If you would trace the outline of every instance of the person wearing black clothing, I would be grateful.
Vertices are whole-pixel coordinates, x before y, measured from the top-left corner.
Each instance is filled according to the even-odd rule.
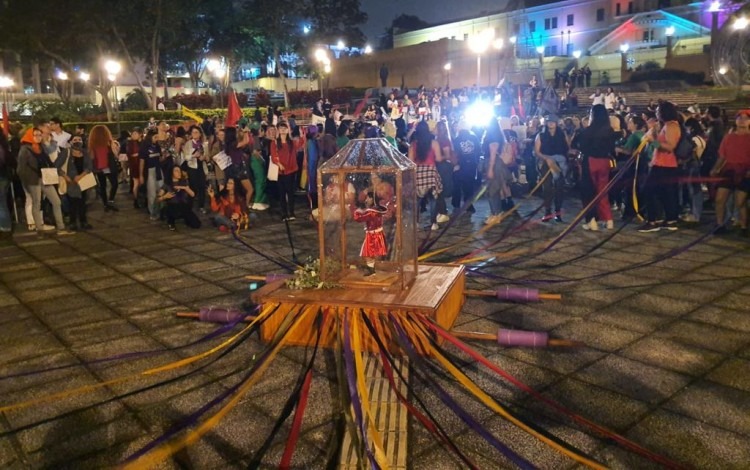
[[[558,118],[553,115],[546,118],[544,128],[535,140],[535,153],[541,165],[541,174],[545,174],[550,170],[552,174],[545,179],[542,186],[545,211],[545,215],[542,219],[543,223],[553,220],[552,209],[553,199],[555,208],[554,220],[559,223],[563,222],[561,214],[564,185],[564,177],[567,166],[568,145],[563,131],[558,128]]]
[[[452,205],[455,210],[461,207],[462,202],[470,201],[474,197],[477,179],[477,169],[481,148],[481,144],[477,136],[473,133],[462,123],[460,125],[458,134],[453,140],[454,153],[456,156],[457,164],[453,174],[454,180],[452,199]],[[476,212],[473,205],[469,205],[467,212],[472,213]]]
[[[611,165],[611,160],[614,154],[617,136],[611,127],[608,113],[603,104],[597,104],[592,107],[590,115],[590,124],[579,135],[574,144],[581,152],[584,158],[584,168],[588,171],[591,184],[592,194],[586,194],[582,191],[583,205],[588,205],[592,198],[602,192],[609,181],[609,176]],[[608,195],[604,194],[595,206],[597,215],[600,221],[606,222],[607,229],[614,229],[614,224]],[[595,217],[583,227],[592,230],[598,230],[598,225]]]
[[[701,159],[701,164],[700,173],[702,177],[709,177],[711,171],[719,157],[718,153],[721,142],[724,138],[725,130],[724,124],[721,117],[721,109],[717,106],[709,106],[705,116],[708,121],[706,128],[706,146]],[[713,201],[715,196],[716,188],[714,184],[709,184],[709,200]]]
[[[183,178],[182,171],[179,167],[174,167],[172,173],[172,178],[173,184],[165,187],[159,198],[160,201],[167,203],[165,208],[168,226],[170,231],[176,231],[175,223],[176,219],[184,219],[187,226],[195,229],[200,228],[201,222],[192,209],[192,199],[196,195],[190,187],[187,179]]]

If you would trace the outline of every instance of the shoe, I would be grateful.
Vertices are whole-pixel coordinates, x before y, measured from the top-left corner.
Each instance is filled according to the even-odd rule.
[[[637,228],[638,232],[645,233],[656,232],[660,231],[662,226],[661,225],[654,222],[648,222]]]
[[[724,225],[721,225],[713,231],[714,235],[722,235],[727,234],[729,233],[729,229]]]
[[[676,219],[675,221],[669,221],[662,224],[661,223],[661,228],[665,229],[669,231],[674,231],[678,230],[678,227]]]
[[[140,209],[140,206],[137,200],[135,200],[134,199],[133,204],[134,209]]]
[[[294,221],[296,220],[296,216],[294,214],[290,214],[287,218],[288,221]]]
[[[585,230],[596,231],[600,230],[597,222],[595,218],[593,218],[587,223],[583,224],[583,229]]]
[[[466,213],[473,214],[476,212],[475,208],[471,205],[466,209]]]
[[[80,225],[80,230],[84,231],[93,229],[93,227],[91,224],[87,223],[84,223]]]
[[[205,215],[207,212],[205,208],[201,208],[199,209],[200,213]]]
[[[698,223],[700,222],[698,218],[697,218],[692,214],[685,214],[679,218],[686,223]]]
[[[42,231],[47,232],[51,232],[56,230],[56,227],[51,225],[44,224],[43,227]]]
[[[28,231],[30,231],[31,232],[36,230],[36,228],[35,224],[28,224],[27,227]]]
[[[437,223],[444,223],[449,221],[450,219],[450,217],[446,214],[438,214],[436,218]]]
[[[440,226],[436,223],[433,223],[431,226],[431,230],[433,231],[437,231],[440,230]]]
[[[169,224],[168,226],[168,230],[171,231],[176,231],[176,229],[175,225]]]
[[[270,205],[266,203],[255,203],[254,205],[258,211],[264,211],[269,209]]]
[[[552,214],[550,212],[549,214],[545,214],[542,218],[541,221],[545,223],[548,222],[550,222],[554,218]]]
[[[608,220],[606,223],[606,229],[611,230],[615,229],[614,228],[614,224],[613,220]]]
[[[75,234],[75,232],[69,230],[63,229],[62,230],[58,230],[56,233],[57,236],[66,236]]]
[[[556,215],[554,218],[554,221],[557,223],[565,223],[560,215]]]

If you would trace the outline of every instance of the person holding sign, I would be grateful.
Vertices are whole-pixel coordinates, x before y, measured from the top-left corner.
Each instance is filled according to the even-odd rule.
[[[73,233],[65,229],[61,208],[61,202],[53,182],[49,179],[48,184],[44,184],[42,174],[44,169],[53,169],[56,175],[57,171],[42,144],[43,131],[36,127],[28,130],[21,140],[21,146],[18,157],[18,176],[27,194],[32,198],[32,214],[37,235],[42,237],[45,229],[41,208],[41,203],[43,194],[49,200],[53,208],[57,235],[69,235]]]

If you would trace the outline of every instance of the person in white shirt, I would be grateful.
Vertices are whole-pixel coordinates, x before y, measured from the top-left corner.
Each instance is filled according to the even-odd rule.
[[[589,99],[592,99],[592,106],[594,106],[598,104],[604,105],[604,96],[601,92],[597,87],[594,94],[590,95]]]
[[[604,103],[605,107],[608,111],[610,110],[614,110],[616,106],[617,102],[616,96],[612,87],[608,87],[606,94],[604,96]]]
[[[157,106],[158,111],[166,111],[166,109],[165,105],[163,101],[160,101]]]
[[[58,117],[51,118],[49,123],[51,136],[53,140],[57,143],[57,147],[63,149],[69,148],[69,142],[71,138],[71,134],[67,132],[62,129],[62,120]]]

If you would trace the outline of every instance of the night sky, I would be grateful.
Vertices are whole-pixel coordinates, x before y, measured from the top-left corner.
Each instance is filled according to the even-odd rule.
[[[483,12],[492,12],[500,10],[506,4],[506,0],[361,0],[361,7],[368,15],[368,22],[362,26],[363,32],[368,36],[368,40],[374,45],[378,43],[379,37],[390,24],[392,20],[402,14],[414,15],[430,23],[441,23],[455,19],[478,16]]]

